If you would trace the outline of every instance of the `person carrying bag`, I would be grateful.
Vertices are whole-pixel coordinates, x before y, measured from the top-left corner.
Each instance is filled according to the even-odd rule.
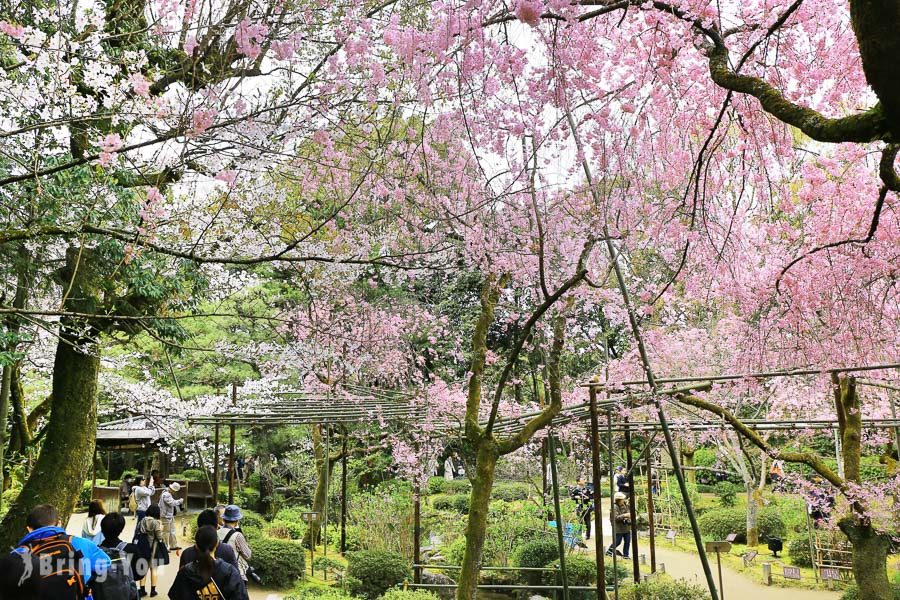
[[[178,571],[169,593],[169,600],[250,600],[245,584],[238,570],[228,563],[214,557],[219,541],[215,527],[206,525],[199,528],[195,536],[196,560],[188,564]]]

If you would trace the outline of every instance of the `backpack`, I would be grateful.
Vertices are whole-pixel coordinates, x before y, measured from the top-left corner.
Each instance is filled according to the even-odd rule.
[[[35,541],[24,546],[27,551],[23,556],[30,557],[31,567],[30,578],[40,599],[65,600],[84,600],[86,594],[83,577],[80,572],[82,553],[74,548],[70,536],[63,532],[51,537]]]
[[[214,579],[211,578],[210,580],[203,584],[199,589],[193,590],[198,600],[226,600],[225,596],[216,583]],[[193,562],[186,566],[185,569],[195,574],[200,575],[197,572],[197,563]]]
[[[111,562],[105,573],[99,574],[92,588],[95,600],[138,600],[138,589],[136,585],[128,557],[124,550],[126,546],[126,542],[121,542],[114,548],[100,547],[109,557]]]
[[[135,515],[137,511],[137,503],[134,489],[133,487],[129,495],[128,506],[129,510],[131,514]]]

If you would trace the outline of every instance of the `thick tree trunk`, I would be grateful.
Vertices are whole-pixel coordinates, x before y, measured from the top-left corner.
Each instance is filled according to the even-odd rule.
[[[682,460],[682,466],[687,468],[685,471],[688,483],[696,484],[696,472],[693,468],[695,465],[694,461],[695,449],[692,447],[684,446],[681,448]]]
[[[490,440],[481,442],[477,453],[475,475],[472,479],[472,488],[466,532],[466,546],[457,589],[456,600],[471,600],[476,598],[479,575],[486,532],[488,512],[496,465],[499,454],[495,445]]]
[[[327,455],[322,433],[321,426],[315,425],[312,432],[313,448],[316,461],[317,480],[313,496],[313,502],[312,511],[319,513],[320,517],[324,516],[324,512],[328,490],[327,483],[331,481],[333,469],[336,460],[332,457]],[[320,535],[321,522],[311,522],[303,543],[308,547],[321,543]]]
[[[753,547],[759,545],[759,532],[758,519],[761,500],[761,495],[753,484],[746,485],[747,502],[746,525],[747,547]]]
[[[838,525],[851,542],[853,555],[852,560],[853,573],[860,592],[859,597],[868,600],[893,600],[893,593],[888,579],[886,566],[888,551],[890,547],[890,539],[887,535],[879,534],[871,526],[857,524],[851,517],[843,520]]]
[[[63,324],[57,348],[53,373],[51,414],[46,437],[38,459],[17,500],[10,509],[0,526],[0,546],[7,548],[16,543],[25,530],[25,517],[35,505],[48,503],[57,507],[63,522],[67,521],[80,494],[94,451],[97,420],[96,397],[100,364],[97,346],[72,333]]]

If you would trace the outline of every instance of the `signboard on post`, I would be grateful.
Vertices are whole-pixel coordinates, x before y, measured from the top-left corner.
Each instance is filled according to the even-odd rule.
[[[707,542],[705,545],[706,552],[726,553],[731,551],[731,543],[727,541],[714,541],[712,542]]]
[[[800,580],[801,578],[801,571],[799,567],[785,566],[783,569],[783,575],[785,579]]]
[[[730,543],[734,543],[737,537],[737,534],[731,533],[726,536],[726,541]]]
[[[304,512],[300,514],[303,521],[307,523],[316,522],[320,521],[320,512]]]
[[[818,571],[822,579],[828,581],[838,581],[841,579],[839,570],[834,568],[822,568]]]
[[[674,544],[677,533],[675,530],[670,529],[666,534],[665,538],[670,541]]]

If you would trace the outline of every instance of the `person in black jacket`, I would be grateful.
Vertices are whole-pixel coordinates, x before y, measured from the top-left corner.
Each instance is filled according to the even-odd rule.
[[[221,559],[239,569],[238,559],[234,550],[230,545],[220,543],[217,548],[215,554],[215,558]],[[205,526],[211,526],[218,530],[219,526],[219,520],[217,512],[212,509],[206,509],[199,514],[197,518],[197,524],[198,528]],[[180,558],[179,569],[197,560],[198,556],[198,551],[196,546],[191,546],[183,551]]]
[[[195,546],[197,550],[197,560],[188,564],[179,570],[169,592],[169,600],[194,600],[198,598],[222,600],[249,600],[246,586],[237,569],[220,559],[215,559],[215,552],[219,542],[216,529],[211,526],[203,526],[198,529],[195,538]]]

